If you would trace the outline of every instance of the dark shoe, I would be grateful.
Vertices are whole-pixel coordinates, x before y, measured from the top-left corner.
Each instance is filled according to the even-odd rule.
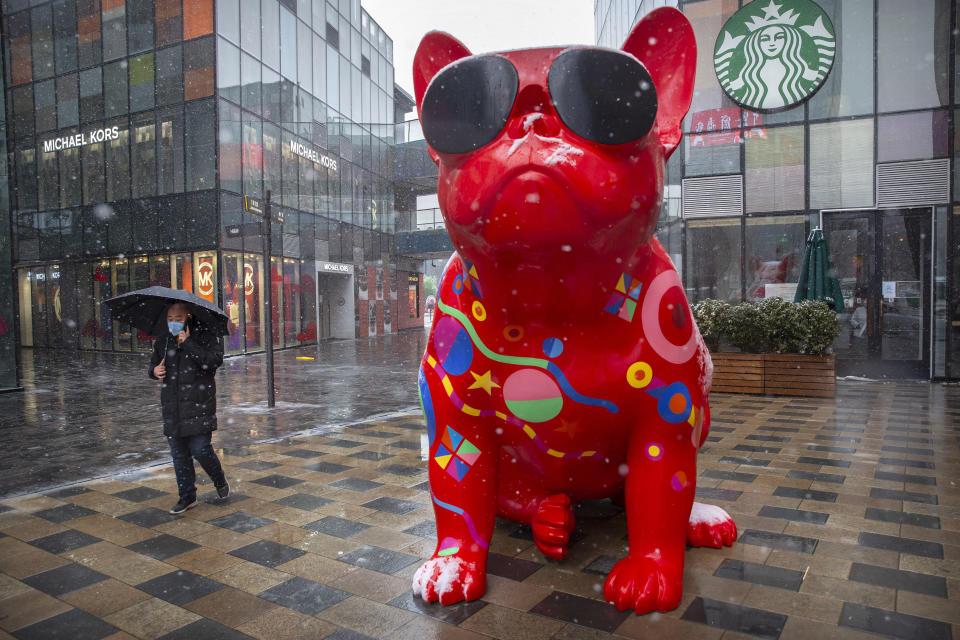
[[[180,514],[192,508],[198,504],[195,496],[188,498],[181,498],[178,502],[169,512],[171,514]]]
[[[223,485],[215,488],[220,499],[224,499],[228,497],[230,493],[230,489],[229,484],[225,481]]]

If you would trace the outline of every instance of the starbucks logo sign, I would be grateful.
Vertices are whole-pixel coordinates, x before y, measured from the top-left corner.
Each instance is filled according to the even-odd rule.
[[[743,107],[756,111],[773,111],[785,109],[801,103],[813,95],[821,86],[832,68],[836,47],[836,36],[830,17],[812,0],[754,0],[735,13],[722,28],[715,45],[714,64],[719,83],[730,98]]]

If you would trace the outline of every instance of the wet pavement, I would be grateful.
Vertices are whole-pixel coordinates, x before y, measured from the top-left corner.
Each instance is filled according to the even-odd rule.
[[[147,378],[149,354],[122,354],[24,349],[21,354],[23,393],[0,394],[0,424],[6,445],[0,451],[0,496],[9,496],[143,466],[170,457],[161,431],[158,382]],[[425,333],[417,331],[368,339],[335,341],[275,353],[276,409],[266,407],[266,359],[264,354],[227,358],[217,375],[219,428],[213,441],[218,449],[229,449],[312,429],[329,429],[364,418],[417,406],[416,373],[425,344]]]
[[[425,337],[415,333],[277,352],[277,409],[264,406],[264,356],[229,359],[218,376],[221,428],[214,437],[234,494],[220,502],[201,472],[201,505],[179,517],[167,514],[177,489],[160,429],[157,384],[145,377],[146,357],[25,351],[24,393],[0,395],[0,422],[6,439],[0,463],[0,638],[174,639],[183,638],[476,639],[680,638],[797,640],[806,638],[960,640],[960,385],[839,381],[837,398],[797,398],[712,394],[713,427],[698,460],[697,499],[726,508],[738,524],[739,538],[730,549],[688,549],[682,603],[672,612],[635,617],[602,601],[602,583],[609,568],[627,552],[625,514],[609,500],[579,504],[571,554],[561,563],[546,559],[535,548],[528,528],[499,520],[491,545],[488,591],[480,600],[447,608],[424,604],[410,595],[411,576],[437,545],[422,448],[425,430],[416,401],[415,374]]]
[[[935,384],[840,382],[836,399],[815,399],[716,394],[711,397],[713,428],[698,460],[697,499],[726,508],[738,523],[739,539],[730,549],[688,549],[681,606],[669,613],[634,616],[601,601],[605,572],[627,552],[625,513],[609,501],[584,502],[577,509],[576,541],[565,561],[549,561],[536,550],[527,528],[499,520],[491,545],[488,590],[481,600],[445,608],[416,601],[409,592],[412,575],[437,544],[421,449],[424,428],[418,411],[268,443],[225,447],[223,460],[234,494],[218,502],[206,477],[200,505],[177,518],[165,512],[176,500],[172,468],[164,463],[141,472],[85,482],[57,490],[0,498],[0,638],[189,638],[476,639],[696,638],[701,639],[960,639],[960,387]],[[378,378],[375,392],[388,393],[386,378]],[[392,359],[367,352],[360,360]]]

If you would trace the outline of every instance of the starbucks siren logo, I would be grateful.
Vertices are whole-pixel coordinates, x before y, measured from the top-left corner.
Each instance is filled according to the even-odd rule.
[[[738,11],[726,22],[717,39],[714,56],[715,71],[720,84],[728,96],[743,107],[757,111],[780,110],[800,103],[815,93],[830,72],[834,60],[836,45],[835,31],[828,15],[812,0],[782,0],[778,3],[772,0],[764,7],[762,0],[755,0]]]

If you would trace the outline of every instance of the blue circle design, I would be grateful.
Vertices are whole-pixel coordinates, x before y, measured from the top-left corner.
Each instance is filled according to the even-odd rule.
[[[672,424],[679,424],[684,422],[689,419],[692,409],[692,400],[688,388],[681,382],[674,382],[667,386],[662,392],[659,397],[657,405],[658,412],[665,421]],[[679,413],[674,413],[670,408],[670,400],[675,394],[680,394],[684,397],[686,401],[684,410]]]
[[[557,338],[547,338],[542,345],[543,354],[549,358],[553,358],[561,355],[564,349],[563,342]]]
[[[435,426],[436,424],[434,410],[429,388],[422,365],[419,371],[418,382],[420,401],[427,428],[428,437],[428,441],[432,446],[435,435]]]
[[[457,294],[463,293],[464,287],[464,283],[463,274],[456,276],[452,284],[453,291]]]
[[[470,368],[474,354],[472,342],[467,332],[461,328],[457,333],[452,345],[446,355],[442,360],[443,369],[449,374],[455,376],[464,374]]]

